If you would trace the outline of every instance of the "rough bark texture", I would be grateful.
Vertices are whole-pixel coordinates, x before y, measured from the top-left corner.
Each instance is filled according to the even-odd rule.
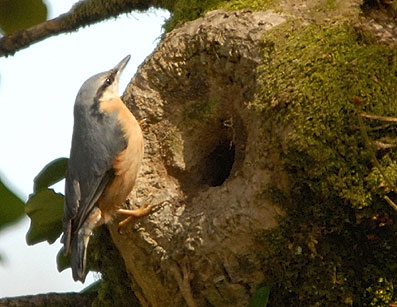
[[[52,293],[36,295],[24,296],[19,297],[7,298],[0,299],[0,306],[5,307],[14,307],[37,306],[62,306],[66,307],[79,306],[83,307],[87,306],[91,306],[97,294],[92,292],[90,293]]]
[[[275,148],[270,141],[269,131],[281,139],[290,131],[285,127],[269,130],[265,118],[246,107],[257,92],[257,68],[263,59],[261,39],[266,32],[290,20],[298,20],[304,24],[313,24],[331,21],[349,20],[373,31],[379,37],[392,42],[396,35],[387,25],[389,21],[359,16],[361,1],[288,1],[281,1],[279,8],[284,13],[240,11],[236,12],[214,11],[167,34],[153,54],[145,61],[125,92],[124,100],[138,118],[147,120],[143,128],[146,141],[144,165],[136,189],[131,195],[132,202],[161,203],[156,212],[119,233],[115,226],[110,226],[111,235],[124,260],[135,293],[143,306],[247,306],[249,299],[264,280],[262,234],[277,224],[277,217],[284,214],[279,206],[268,199],[264,191],[271,186],[287,191],[289,183],[280,161],[281,148]],[[333,10],[326,6],[331,4],[339,8]]]
[[[121,234],[112,228],[112,236],[124,259],[136,294],[143,306],[203,306],[209,303],[216,306],[244,306],[263,279],[260,269],[261,244],[257,240],[264,230],[276,225],[276,218],[281,212],[278,207],[262,196],[263,189],[271,182],[277,182],[281,187],[287,184],[283,172],[277,163],[278,155],[266,146],[266,138],[256,114],[247,110],[246,105],[253,97],[256,85],[256,67],[261,61],[260,44],[262,35],[273,27],[287,21],[285,16],[271,12],[233,12],[215,11],[168,34],[156,50],[141,67],[126,91],[124,99],[138,117],[147,119],[144,131],[146,142],[146,155],[140,178],[137,184],[136,199],[142,202],[151,193],[150,202],[163,202],[157,211],[148,218],[136,224]]]
[[[365,92],[366,97],[386,101],[397,75],[387,78],[383,72],[392,70],[394,53],[374,54],[362,30],[370,31],[378,44],[397,44],[396,16],[382,9],[366,8],[361,0],[277,0],[277,11],[253,12],[249,10],[232,12],[214,11],[165,35],[157,49],[142,65],[125,92],[124,100],[139,119],[144,119],[145,157],[140,177],[130,199],[134,205],[147,202],[160,204],[153,214],[131,225],[119,233],[116,222],[109,227],[112,238],[124,261],[135,294],[143,306],[246,306],[253,294],[264,281],[276,283],[272,289],[274,306],[345,306],[379,305],[380,300],[393,306],[393,281],[385,267],[389,266],[393,276],[395,232],[392,228],[395,218],[386,211],[379,199],[373,201],[376,214],[349,206],[359,190],[340,190],[339,182],[352,173],[361,179],[368,175],[370,160],[361,158],[365,167],[358,167],[347,153],[357,151],[357,157],[365,150],[354,142],[342,144],[337,156],[352,169],[338,168],[328,190],[324,168],[328,168],[326,153],[333,151],[334,140],[343,137],[343,133],[332,135],[333,126],[326,122],[320,130],[301,131],[313,117],[312,113],[297,112],[290,122],[278,121],[279,126],[270,124],[269,117],[295,103],[316,108],[323,116],[318,124],[330,115],[349,123],[349,139],[361,138],[349,108],[331,108],[338,103],[351,106],[351,97],[363,100],[342,83],[339,88],[341,95],[332,101],[328,110],[325,101],[335,89],[326,85],[348,80],[350,73],[373,91]],[[283,169],[288,150],[288,136],[300,133],[304,144],[296,143],[292,148],[303,155],[296,157],[295,171],[306,181],[306,194],[299,196],[306,204],[285,212],[269,198],[268,187],[288,191],[296,179]],[[302,215],[303,210],[307,216],[289,220],[286,236],[264,244],[263,233],[277,225],[279,216]],[[120,268],[113,265],[114,255],[98,249],[97,259],[108,258],[102,266],[115,267],[106,283],[118,283],[114,276]],[[267,271],[274,276],[265,276],[265,246],[275,247],[272,264],[278,269]],[[0,299],[1,306],[23,306],[24,299]],[[283,30],[275,33],[282,38],[263,42],[262,37],[279,26]],[[367,72],[359,64],[356,55],[367,56],[368,64],[374,71]],[[269,54],[276,41],[289,56],[279,53],[272,58]],[[337,76],[322,75],[323,69],[339,67]],[[305,152],[305,146],[318,147],[320,154]],[[42,295],[43,304],[58,303],[56,295],[51,301]],[[374,91],[371,81],[382,87],[382,91]],[[308,143],[306,137],[317,136],[316,142]],[[354,41],[348,36],[351,31],[357,36]],[[308,35],[302,28],[313,26]],[[325,182],[321,189],[309,188]],[[349,25],[338,29],[338,23]],[[263,87],[265,78],[272,79]],[[322,32],[323,37],[310,35]],[[264,95],[264,89],[274,95]],[[358,185],[359,179],[348,185]],[[378,71],[385,56],[387,60]],[[336,49],[342,43],[344,50]],[[306,97],[303,103],[298,95]],[[373,223],[367,229],[366,221]],[[319,78],[306,78],[314,74]],[[358,52],[350,57],[350,51]],[[111,296],[116,292],[108,289]]]

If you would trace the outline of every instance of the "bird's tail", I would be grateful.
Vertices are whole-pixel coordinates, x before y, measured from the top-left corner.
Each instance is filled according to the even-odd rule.
[[[95,207],[88,216],[86,220],[78,231],[76,235],[72,238],[71,247],[71,266],[74,280],[76,281],[80,280],[83,284],[86,276],[86,253],[89,240],[93,229],[97,225],[101,218],[101,212],[99,208]]]
[[[86,259],[86,252],[89,239],[89,236],[80,235],[80,231],[72,240],[71,249],[71,266],[73,275],[73,279],[76,281],[80,280],[84,284],[86,273],[85,274]]]

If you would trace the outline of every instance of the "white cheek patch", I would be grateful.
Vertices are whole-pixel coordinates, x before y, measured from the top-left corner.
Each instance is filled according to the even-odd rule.
[[[118,88],[118,82],[116,81],[114,82],[104,90],[100,98],[98,99],[101,101],[106,101],[114,99],[119,97]]]

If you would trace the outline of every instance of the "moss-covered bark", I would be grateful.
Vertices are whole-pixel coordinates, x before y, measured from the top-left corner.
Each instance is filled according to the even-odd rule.
[[[392,149],[377,150],[376,155],[393,186],[388,185],[373,161],[373,157],[360,132],[360,125],[357,117],[361,111],[372,114],[397,117],[397,55],[395,47],[376,43],[369,32],[364,32],[348,21],[331,24],[304,26],[294,22],[284,25],[265,35],[264,40],[264,63],[259,67],[260,87],[250,107],[262,114],[264,118],[271,118],[270,131],[279,126],[290,126],[290,132],[282,137],[275,135],[274,140],[283,150],[283,162],[294,182],[290,191],[281,193],[286,214],[278,227],[264,237],[269,254],[264,257],[264,267],[267,283],[274,284],[271,296],[271,306],[334,306],[338,305],[357,306],[386,306],[397,300],[392,288],[397,282],[397,235],[396,213],[383,198],[385,194],[396,200],[395,192],[390,192],[397,184],[396,151]],[[396,140],[396,126],[380,122],[365,120],[364,125],[372,141]],[[280,199],[279,192],[268,192]],[[359,102],[358,108],[353,102]]]
[[[125,265],[118,251],[115,247],[109,234],[109,231],[104,227],[102,227],[97,229],[91,239],[89,247],[87,260],[89,269],[101,273],[101,279],[97,288],[97,296],[92,306],[96,307],[119,306],[130,306],[128,307],[140,306],[137,299],[132,291],[130,281],[125,269]]]
[[[171,31],[173,29],[182,25],[186,22],[199,18],[209,11],[217,9],[222,9],[231,11],[233,10],[250,9],[258,11],[262,11],[275,5],[280,0],[231,0],[233,1],[225,0],[177,0],[172,2],[172,6],[168,5],[168,8],[172,14],[171,18],[166,23],[164,27],[167,32]]]
[[[361,14],[360,1],[321,0],[271,1],[177,1],[172,3],[173,17],[168,24],[169,30],[214,8],[229,8],[273,9],[284,14],[269,30],[263,27],[259,41],[252,42],[258,27],[264,26],[270,15],[215,13],[170,33],[141,68],[127,90],[125,100],[139,116],[149,118],[145,131],[148,152],[137,196],[141,200],[150,192],[159,197],[165,193],[168,203],[147,221],[137,225],[124,236],[112,231],[112,236],[124,259],[138,297],[144,305],[200,305],[228,306],[232,302],[239,306],[248,305],[248,299],[260,285],[272,285],[270,306],[386,306],[397,300],[393,290],[397,280],[397,237],[396,214],[383,197],[397,198],[392,188],[397,184],[396,126],[363,118],[363,126],[358,119],[361,112],[384,116],[397,116],[397,54],[394,47],[380,42],[383,32],[370,32],[374,23]],[[206,177],[215,167],[206,168],[213,149],[221,145],[221,140],[227,140],[226,152],[235,159],[223,181],[214,185]],[[371,146],[363,140],[362,128],[377,145],[373,150],[389,182],[384,177],[374,161]],[[274,218],[281,212],[282,216],[274,229]],[[236,25],[242,31],[236,35]]]
[[[91,240],[88,263],[91,268],[101,272],[102,280],[94,306],[129,306],[141,304],[149,306],[246,306],[255,291],[263,285],[272,285],[270,306],[390,306],[397,301],[397,234],[396,213],[385,198],[396,200],[397,172],[396,127],[394,123],[373,120],[361,113],[397,117],[397,58],[396,1],[324,0],[211,0],[115,1],[109,2],[97,0],[78,4],[81,15],[70,17],[73,24],[80,24],[81,17],[88,23],[131,9],[146,10],[150,5],[169,9],[172,16],[165,26],[167,33],[157,50],[144,64],[127,89],[124,100],[140,116],[148,119],[145,128],[146,156],[134,199],[145,201],[150,193],[154,195],[152,201],[165,200],[159,210],[143,222],[135,224],[124,234],[118,233],[113,224],[109,227],[111,234],[104,228],[98,230]],[[188,24],[213,9],[244,10],[239,12],[216,11]],[[87,295],[90,304],[93,295]]]

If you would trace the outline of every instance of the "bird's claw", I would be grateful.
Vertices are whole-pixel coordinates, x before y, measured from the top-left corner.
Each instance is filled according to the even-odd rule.
[[[147,122],[147,118],[144,118],[140,120],[139,119],[138,123],[141,127],[143,125]]]
[[[135,209],[121,209],[117,210],[117,213],[125,215],[128,215],[128,217],[121,221],[118,225],[118,232],[121,233],[121,230],[126,227],[129,223],[135,219],[137,219],[148,215],[152,212],[154,208],[158,206],[158,204],[154,204],[150,205],[146,202],[142,207]]]

